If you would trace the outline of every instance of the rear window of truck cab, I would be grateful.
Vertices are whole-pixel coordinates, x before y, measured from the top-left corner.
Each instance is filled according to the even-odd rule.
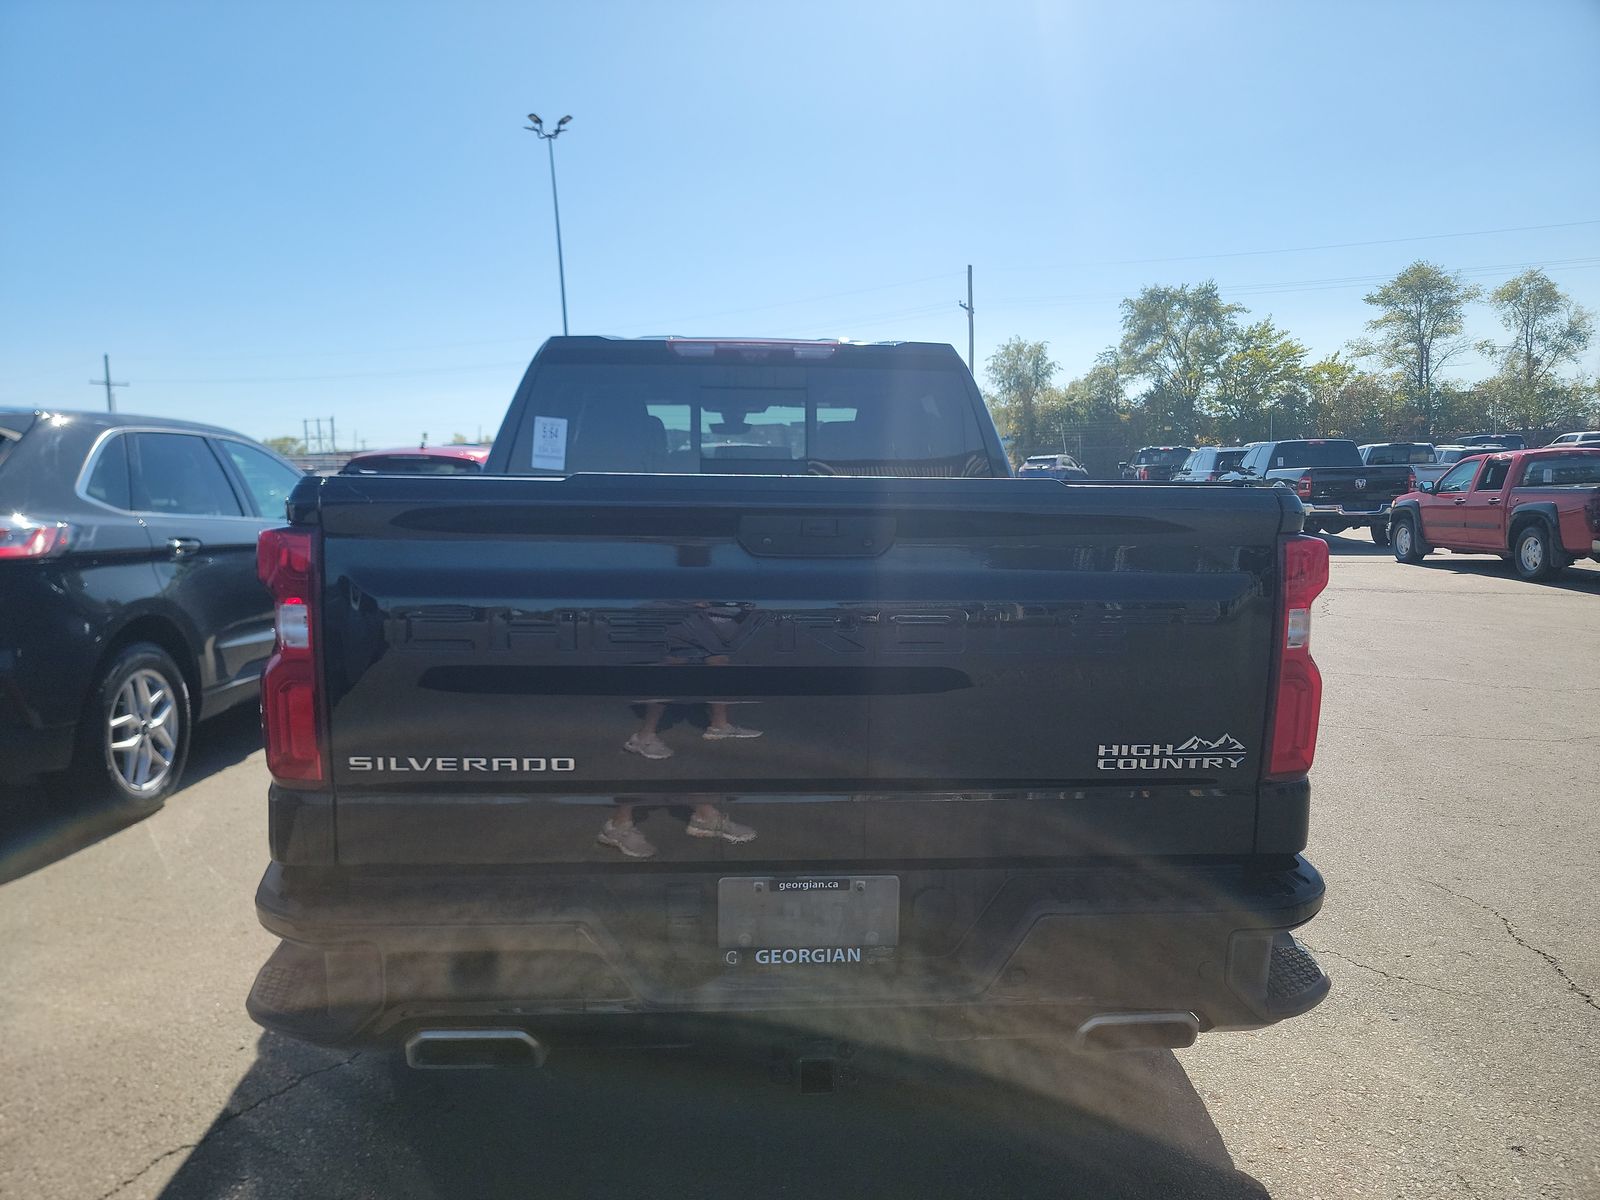
[[[564,475],[585,472],[641,473],[880,475],[955,477],[995,473],[961,372],[917,367],[756,364],[689,361],[679,364],[550,363],[537,367],[511,448],[509,474]]]
[[[1330,467],[1363,466],[1359,452],[1353,442],[1341,440],[1320,441],[1316,440],[1279,442],[1272,451],[1268,465],[1269,469],[1304,467]]]

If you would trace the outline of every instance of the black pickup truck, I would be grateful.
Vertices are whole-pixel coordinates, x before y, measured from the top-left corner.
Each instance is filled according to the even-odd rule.
[[[1259,1027],[1310,1009],[1329,980],[1289,932],[1320,910],[1324,883],[1303,856],[1321,685],[1308,648],[1310,603],[1326,582],[1327,546],[1300,533],[1303,510],[1291,491],[1015,480],[971,377],[947,345],[568,338],[547,341],[519,387],[482,476],[308,477],[290,498],[288,527],[262,535],[258,563],[277,604],[278,643],[264,680],[271,862],[256,897],[262,923],[283,941],[259,974],[248,1007],[264,1026],[327,1045],[404,1047],[413,1066],[533,1063],[570,1042],[729,1036],[733,1026],[818,1029],[864,1038],[913,1021],[935,1037],[1045,1036],[1086,1047],[1189,1045],[1200,1030]]]
[[[1389,514],[1394,500],[1414,488],[1414,476],[1408,465],[1366,465],[1355,442],[1344,439],[1297,439],[1251,444],[1235,472],[1223,480],[1292,489],[1305,508],[1305,530],[1309,533],[1336,534],[1361,524],[1367,527],[1377,545],[1389,545]]]

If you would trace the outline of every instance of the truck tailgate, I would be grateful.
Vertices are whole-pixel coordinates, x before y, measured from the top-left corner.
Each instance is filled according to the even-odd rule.
[[[317,620],[341,863],[584,863],[616,858],[593,839],[615,802],[631,800],[666,863],[1038,859],[1090,853],[1242,854],[1254,852],[1277,611],[1279,534],[1299,528],[1298,507],[1278,489],[1198,489],[981,480],[579,476],[569,478],[328,478],[297,517],[320,525],[322,603]],[[759,833],[750,846],[676,835],[691,805],[714,803]],[[707,739],[708,726],[725,720],[759,736]],[[652,726],[669,756],[634,753]]]
[[[1306,472],[1312,479],[1311,493],[1306,502],[1312,505],[1342,505],[1352,511],[1375,511],[1390,503],[1394,498],[1406,491],[1409,469],[1405,467],[1375,466],[1371,467],[1308,468]]]

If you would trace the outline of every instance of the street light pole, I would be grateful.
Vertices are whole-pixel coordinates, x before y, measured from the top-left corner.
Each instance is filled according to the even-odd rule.
[[[564,273],[564,260],[559,213],[559,206],[553,148],[554,142],[573,118],[569,115],[562,117],[553,130],[547,132],[540,117],[536,114],[528,114],[530,125],[524,127],[546,142],[549,153],[553,208],[558,255],[558,268],[564,336],[568,335],[568,323]]]

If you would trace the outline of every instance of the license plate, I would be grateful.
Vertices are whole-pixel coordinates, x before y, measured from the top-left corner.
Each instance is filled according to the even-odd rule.
[[[817,961],[855,962],[874,950],[896,947],[898,941],[899,879],[891,874],[874,876],[730,877],[718,881],[718,942],[720,949],[738,951],[795,951],[792,961],[800,962],[800,953],[817,950],[845,950],[843,955],[827,954]],[[781,956],[784,963],[792,960],[787,954]]]

